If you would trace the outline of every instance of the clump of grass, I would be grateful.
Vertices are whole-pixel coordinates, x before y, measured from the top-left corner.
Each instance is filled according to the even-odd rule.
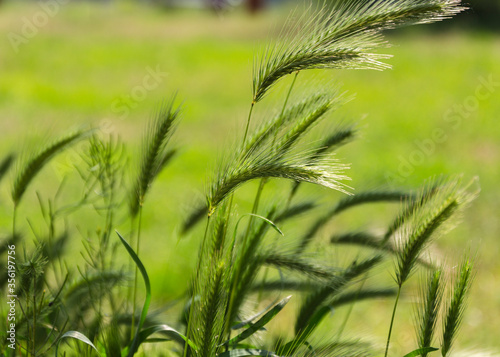
[[[396,257],[396,265],[395,280],[398,287],[398,292],[395,302],[387,342],[385,355],[387,356],[388,352],[392,329],[397,306],[402,287],[409,278],[412,273],[421,254],[434,238],[446,231],[454,224],[449,220],[462,210],[477,194],[477,192],[468,192],[470,184],[464,187],[460,187],[461,181],[459,177],[441,185],[430,183],[434,190],[423,190],[421,198],[416,199],[417,207],[412,202],[402,210],[401,220],[404,221],[397,232],[397,240],[399,247]],[[433,192],[436,189],[437,193]]]
[[[22,303],[25,328],[21,330],[26,356],[42,355],[52,348],[67,350],[61,341],[76,340],[73,353],[88,357],[93,351],[110,356],[152,355],[150,343],[166,344],[161,353],[179,356],[372,356],[376,348],[362,341],[341,339],[351,311],[358,302],[396,297],[385,352],[387,356],[398,303],[403,287],[420,266],[434,268],[420,257],[432,241],[449,230],[449,222],[477,195],[458,179],[432,181],[417,193],[399,189],[366,190],[352,196],[352,189],[345,184],[348,165],[334,159],[335,150],[356,137],[356,127],[342,123],[323,131],[320,141],[309,139],[309,134],[321,121],[334,116],[335,109],[347,102],[345,95],[336,90],[292,94],[301,72],[308,69],[361,68],[383,69],[389,67],[380,61],[388,56],[373,53],[373,49],[386,45],[381,32],[402,25],[437,21],[462,11],[459,0],[402,0],[386,1],[346,1],[332,10],[318,9],[312,14],[306,13],[278,44],[269,47],[255,65],[252,99],[243,139],[225,160],[221,160],[207,186],[206,203],[197,207],[185,223],[183,230],[192,229],[203,217],[207,217],[198,254],[192,254],[195,269],[185,274],[190,286],[172,306],[178,307],[181,300],[187,301],[179,310],[171,309],[166,316],[150,309],[153,289],[140,250],[142,214],[147,195],[156,177],[177,152],[170,142],[181,111],[174,98],[159,108],[146,133],[138,172],[129,174],[125,147],[116,139],[91,136],[87,152],[83,155],[85,166],[78,169],[83,185],[82,198],[61,208],[60,201],[65,192],[63,183],[54,198],[44,202],[41,193],[36,193],[48,232],[46,239],[30,224],[39,244],[21,270],[26,288]],[[401,212],[382,235],[358,231],[335,233],[331,239],[333,250],[339,243],[361,247],[356,258],[343,264],[327,255],[307,253],[307,249],[330,220],[362,205],[395,203],[404,202]],[[432,346],[444,288],[442,270],[432,270],[422,290],[422,307],[418,313],[418,349],[407,356],[425,355],[437,349]],[[442,355],[448,355],[463,316],[465,300],[472,278],[470,261],[462,264],[446,310],[443,325]],[[12,193],[15,209],[35,176],[54,155],[86,135],[80,131],[56,142],[34,155],[19,169],[14,181]],[[287,74],[295,74],[284,100],[277,109],[278,115],[268,117],[256,128],[249,127],[253,109]],[[279,314],[290,311],[292,298],[299,302],[294,325],[288,330],[288,341],[281,337],[273,341],[265,331]],[[306,183],[343,193],[342,198],[326,209],[313,197],[299,200],[299,190]],[[348,311],[337,333],[318,341],[317,329],[333,310],[347,307]],[[256,178],[261,180],[251,211],[239,213],[239,188]],[[396,287],[385,287],[372,278],[374,269],[395,256],[394,276]],[[64,262],[65,246],[83,240],[84,265],[74,268]],[[264,189],[271,178],[289,182],[283,186],[284,198]],[[133,279],[118,256],[126,253],[118,248],[120,242],[135,268],[135,283],[125,286]],[[113,244],[111,233],[114,226],[130,222],[129,238],[132,244],[119,233]],[[311,215],[311,225],[305,229],[305,234],[295,233],[298,215]],[[72,218],[83,208],[84,214],[76,236]],[[11,160],[8,156],[0,165],[0,178],[9,168]],[[145,296],[136,293],[140,276],[145,284]],[[88,219],[88,207],[95,209],[95,219]],[[8,241],[22,239],[14,230]],[[366,247],[377,253],[366,255]],[[278,330],[274,335],[287,336]]]

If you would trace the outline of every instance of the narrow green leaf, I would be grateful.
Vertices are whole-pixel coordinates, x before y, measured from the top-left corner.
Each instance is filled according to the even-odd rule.
[[[439,350],[438,348],[428,347],[424,347],[426,348],[420,348],[413,351],[405,355],[404,357],[415,357],[420,356],[426,353],[428,353]]]
[[[186,336],[179,332],[173,328],[165,324],[161,325],[156,325],[143,329],[139,334],[137,340],[137,345],[139,346],[143,343],[147,341],[150,336],[156,333],[160,333],[163,335],[168,337],[168,339],[162,341],[174,341],[182,345],[186,342],[195,350],[198,350],[197,346],[190,340],[188,341]]]
[[[81,333],[77,331],[69,331],[65,333],[59,338],[59,339],[56,345],[55,354],[56,357],[58,356],[58,348],[61,341],[65,338],[71,338],[76,339],[85,343],[93,348],[99,356],[99,353],[97,349],[94,345],[86,336]]]
[[[283,232],[280,229],[275,223],[268,219],[262,216],[256,214],[250,213],[249,214],[245,214],[247,215],[255,217],[260,219],[264,221],[269,224],[272,228],[282,236],[284,236]]]
[[[279,302],[270,309],[264,316],[254,323],[250,325],[250,327],[245,330],[241,333],[232,339],[225,342],[221,345],[234,345],[244,340],[252,335],[258,331],[276,316],[284,307],[289,301],[291,299],[291,295],[290,295]]]
[[[138,336],[142,326],[146,320],[147,314],[151,300],[151,287],[149,278],[145,268],[143,264],[137,255],[132,248],[122,236],[116,230],[116,232],[122,243],[133,260],[137,266],[143,277],[146,289],[146,296],[141,315],[134,338],[128,355],[130,357],[134,355],[137,350],[139,346],[138,341]]]

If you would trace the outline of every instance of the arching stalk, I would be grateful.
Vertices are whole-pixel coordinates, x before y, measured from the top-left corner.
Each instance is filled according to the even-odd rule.
[[[388,335],[386,347],[384,357],[387,357],[389,348],[391,335],[394,321],[396,311],[400,295],[401,291],[401,284],[398,289],[398,290],[394,306],[391,319]]]

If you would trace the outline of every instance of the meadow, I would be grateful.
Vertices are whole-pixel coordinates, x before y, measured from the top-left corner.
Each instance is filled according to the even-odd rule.
[[[0,153],[18,152],[85,124],[100,125],[103,132],[119,136],[134,148],[138,148],[147,121],[158,105],[176,91],[185,106],[174,140],[180,151],[170,167],[160,175],[144,213],[142,256],[151,278],[155,306],[178,299],[188,286],[184,272],[194,266],[201,227],[184,236],[180,235],[180,223],[203,192],[206,178],[229,143],[236,143],[243,130],[251,96],[252,62],[256,49],[278,33],[287,11],[271,11],[252,17],[237,10],[216,14],[192,11],[166,11],[151,7],[117,3],[97,4],[83,3],[62,5],[32,37],[23,33],[23,26],[42,10],[38,4],[5,3],[0,10],[0,114],[2,126]],[[500,151],[500,66],[500,34],[458,30],[433,32],[419,28],[392,33],[389,38],[393,46],[382,51],[395,57],[387,61],[394,67],[386,71],[350,70],[312,72],[301,77],[299,86],[309,86],[320,77],[354,97],[326,125],[335,126],[339,121],[358,123],[361,137],[337,153],[340,160],[351,164],[349,185],[356,190],[381,187],[416,187],[425,179],[440,174],[463,174],[465,179],[479,176],[481,194],[465,213],[460,226],[432,246],[433,256],[451,262],[458,262],[465,249],[477,254],[475,280],[458,345],[464,348],[499,350],[500,274],[499,254],[500,210],[499,169]],[[364,304],[354,310],[350,328],[382,340],[387,330],[392,303],[377,302],[377,312]],[[377,230],[395,207],[359,208],[355,215],[341,216],[325,230],[324,237],[354,227]],[[57,158],[42,174],[46,186],[30,188],[32,192],[39,189],[49,197],[79,158],[80,150],[76,147]],[[393,340],[405,348],[413,337],[410,316],[401,315]],[[8,231],[11,212],[8,185],[2,185],[0,223],[2,231]],[[19,223],[28,235],[31,228],[23,217],[37,216],[36,197],[30,197],[21,209]],[[256,184],[249,184],[241,195],[237,210],[245,213],[251,205]],[[322,196],[325,205],[342,195],[307,187],[303,195]],[[301,225],[286,227],[285,235],[299,236]],[[74,241],[70,247],[77,261],[81,242]],[[13,46],[12,33],[24,36],[27,40]],[[279,84],[278,93],[284,94],[291,81],[286,80]],[[275,98],[271,95],[263,104],[272,109]],[[403,301],[411,313],[412,296]],[[267,189],[279,191],[279,183],[274,183]],[[340,253],[332,252],[332,259],[343,259]],[[382,269],[379,275],[389,275]]]

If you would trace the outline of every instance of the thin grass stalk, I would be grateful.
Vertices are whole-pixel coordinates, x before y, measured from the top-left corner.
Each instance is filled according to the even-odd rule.
[[[283,116],[289,100],[292,91],[297,79],[298,75],[301,71],[297,71],[294,76],[283,105],[279,118],[281,119],[278,123],[277,128],[280,128],[282,124],[283,120]],[[272,144],[272,148],[274,148],[278,133],[276,129]]]
[[[36,354],[36,320],[37,314],[36,301],[36,273],[33,277],[33,331],[32,350],[32,355],[35,356]]]
[[[131,338],[134,338],[135,334],[134,330],[135,322],[135,313],[137,298],[138,273],[138,268],[136,264],[135,267],[134,280],[133,297],[132,308],[133,314],[132,312],[131,334]],[[141,230],[142,224],[142,218],[143,208],[142,203],[140,206],[139,204],[138,224],[138,228],[136,246],[136,252],[137,256],[139,256],[140,244]]]
[[[398,290],[396,298],[393,309],[390,325],[388,335],[385,352],[384,357],[387,357],[389,349],[390,341],[393,327],[396,311],[400,295],[402,286],[400,285],[398,288]]]
[[[341,338],[343,332],[346,326],[355,305],[356,301],[352,301],[349,306],[348,310],[344,319],[337,333],[337,342],[339,342]],[[362,291],[365,283],[368,278],[369,274],[369,272],[367,272],[364,278],[363,278],[358,290],[357,291],[357,296]]]
[[[283,116],[292,91],[299,73],[299,71],[297,71],[290,86],[279,116],[280,119],[276,128],[280,128],[282,124],[283,120]],[[255,198],[252,210],[252,214],[256,214],[258,209],[260,199],[262,191],[264,187],[267,182],[267,178],[262,178]],[[250,228],[253,222],[253,216],[250,216],[249,223],[247,227],[245,235],[247,236],[249,234]],[[278,130],[275,131],[271,148],[275,149],[274,148],[276,140],[278,134]],[[245,147],[245,141],[242,146]]]
[[[257,103],[254,101],[252,101],[248,116],[246,125],[245,132],[243,138],[243,142],[242,146],[244,149],[246,141],[250,124],[251,119],[254,106]]]

